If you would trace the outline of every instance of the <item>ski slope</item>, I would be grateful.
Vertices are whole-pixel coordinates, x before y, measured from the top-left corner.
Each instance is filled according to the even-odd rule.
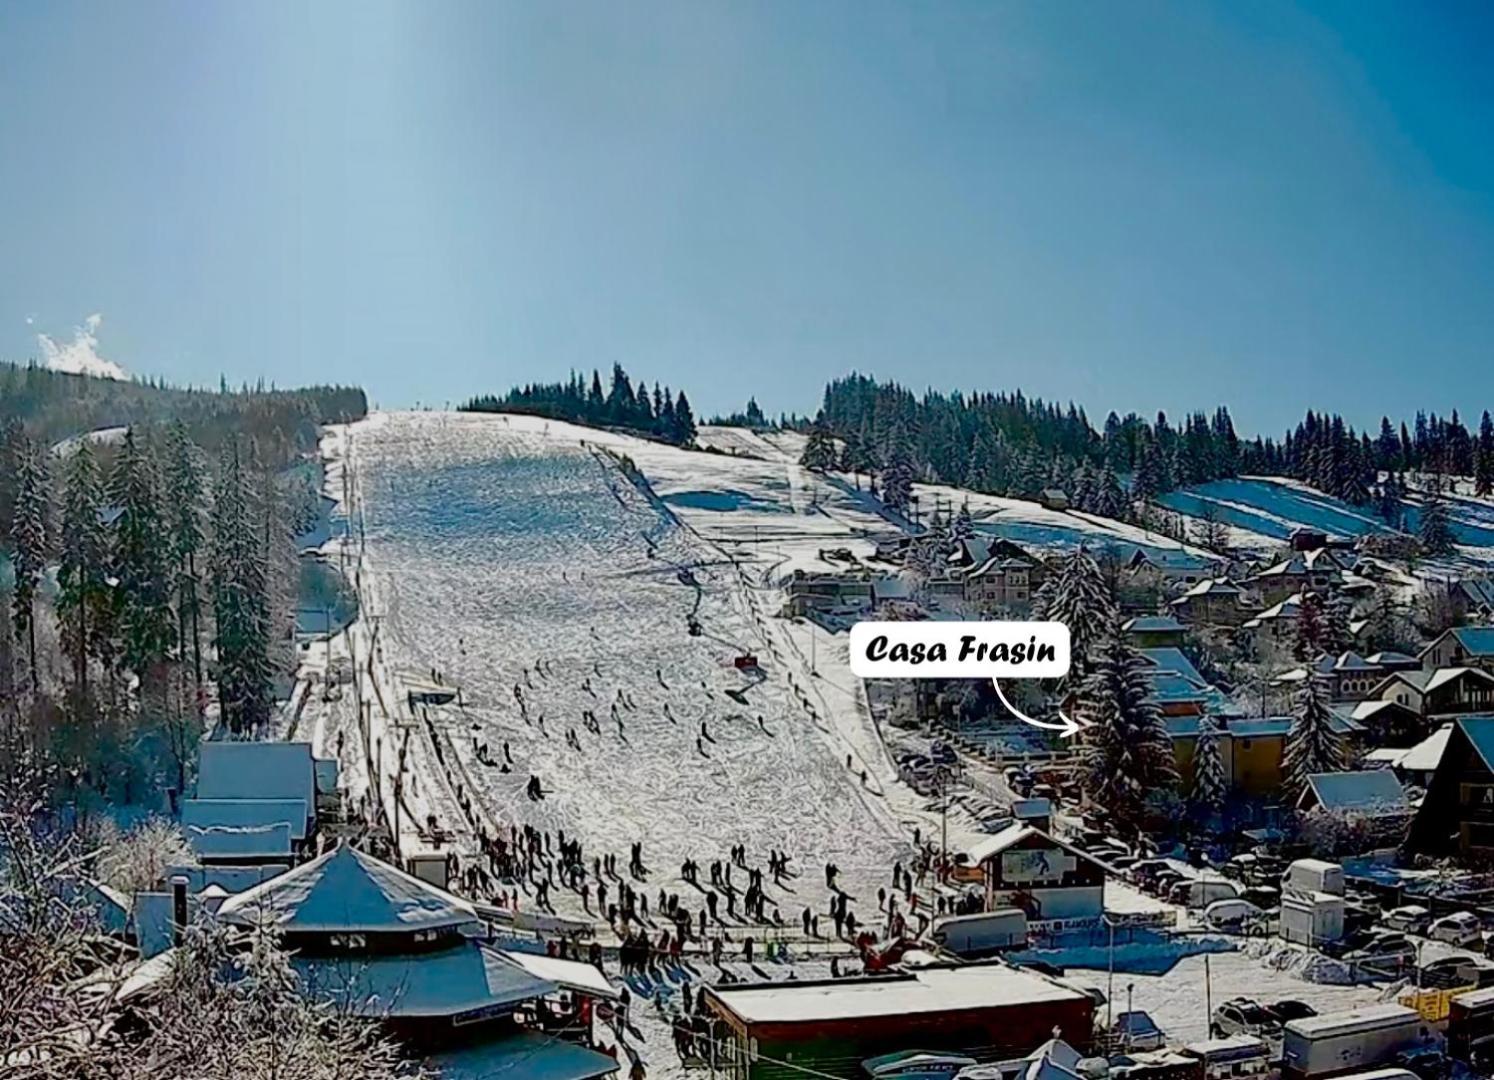
[[[679,880],[679,864],[689,856],[705,865],[741,842],[760,866],[771,848],[791,852],[802,875],[793,891],[767,890],[791,925],[805,905],[824,911],[823,864],[834,860],[847,890],[865,899],[912,849],[884,792],[892,776],[874,729],[850,699],[839,716],[814,702],[829,690],[805,689],[808,665],[787,640],[774,639],[757,578],[730,560],[686,520],[710,521],[715,511],[671,507],[672,494],[729,491],[778,500],[787,510],[734,510],[724,528],[742,541],[764,517],[804,519],[808,536],[775,541],[808,552],[825,537],[843,545],[847,528],[863,523],[851,500],[832,515],[775,469],[539,419],[470,414],[396,413],[376,415],[347,429],[368,536],[365,569],[382,603],[379,633],[386,664],[462,686],[464,706],[429,710],[455,748],[487,817],[502,825],[526,823],[583,840],[588,856],[612,853],[625,865],[630,843],[643,841],[649,885],[697,895]],[[629,482],[612,455],[625,455],[660,481],[656,492]],[[762,654],[762,674],[739,672],[732,660],[744,651]],[[524,792],[530,776],[538,776],[546,794],[536,802]],[[553,898],[579,915],[579,900],[558,889]],[[493,764],[478,761],[475,744],[487,743]],[[692,614],[704,631],[697,637],[687,631]],[[503,773],[505,742],[514,765]]]
[[[1279,478],[1243,477],[1216,481],[1164,494],[1156,500],[1163,506],[1196,519],[1212,513],[1218,521],[1258,537],[1268,544],[1286,540],[1295,528],[1308,527],[1343,536],[1354,537],[1393,531],[1371,507],[1355,507],[1297,481]],[[1494,549],[1494,505],[1466,496],[1449,496],[1450,525],[1458,544],[1471,549]],[[1406,531],[1415,532],[1419,525],[1421,496],[1414,492],[1402,501]],[[1478,558],[1479,551],[1464,552]]]

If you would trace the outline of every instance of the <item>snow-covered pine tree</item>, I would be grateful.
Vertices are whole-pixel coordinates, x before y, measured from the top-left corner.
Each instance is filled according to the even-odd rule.
[[[1097,478],[1090,463],[1086,458],[1079,466],[1068,485],[1071,507],[1087,512],[1097,512]]]
[[[1217,813],[1224,807],[1228,794],[1228,789],[1223,760],[1220,730],[1214,718],[1207,715],[1201,718],[1193,756],[1193,783],[1191,798],[1195,805],[1211,813]]]
[[[107,581],[110,555],[108,533],[102,521],[104,502],[102,482],[90,440],[83,439],[70,456],[66,468],[57,607],[63,647],[72,659],[75,690],[81,702],[88,694],[88,659],[94,651],[94,641],[107,620],[102,609],[111,602]]]
[[[1429,555],[1447,555],[1454,551],[1455,539],[1451,529],[1447,506],[1440,490],[1440,478],[1434,478],[1432,486],[1426,495],[1421,508],[1418,530],[1418,536],[1423,550]]]
[[[1334,729],[1333,720],[1320,679],[1310,673],[1298,690],[1294,704],[1294,719],[1286,738],[1283,756],[1284,787],[1288,798],[1294,803],[1306,786],[1308,775],[1341,771],[1346,768],[1346,752],[1342,736]]]
[[[1092,657],[1100,637],[1116,620],[1117,608],[1111,591],[1098,565],[1082,546],[1059,560],[1055,571],[1039,590],[1042,614],[1033,617],[1062,622],[1069,628],[1071,636],[1071,668],[1066,680],[1067,686],[1078,686],[1089,671]]]
[[[12,596],[15,630],[26,638],[29,680],[34,695],[41,690],[36,641],[37,602],[42,578],[51,550],[52,539],[50,485],[45,451],[35,441],[23,437],[18,453],[19,469],[10,535],[14,581]]]
[[[1387,472],[1385,479],[1378,485],[1377,512],[1385,523],[1394,528],[1400,528],[1403,516],[1402,493],[1395,472]]]
[[[195,683],[200,687],[203,679],[200,630],[202,561],[206,540],[204,518],[206,510],[206,483],[201,451],[191,440],[184,425],[179,422],[172,427],[169,439],[166,485],[172,551],[176,561],[176,604],[181,662],[191,662]]]
[[[1102,807],[1123,824],[1138,826],[1144,822],[1148,797],[1155,792],[1175,789],[1178,779],[1172,749],[1159,706],[1153,699],[1147,661],[1124,640],[1113,616],[1100,624],[1100,638],[1095,642],[1088,672],[1083,676],[1076,698],[1076,713],[1089,725],[1079,737],[1079,780],[1087,798]]]
[[[970,539],[974,534],[973,522],[968,505],[968,501],[963,501],[950,526],[950,535],[951,541],[957,544]]]
[[[1130,516],[1129,511],[1129,504],[1115,471],[1108,459],[1097,480],[1095,499],[1095,514],[1119,520],[1128,520]]]
[[[1312,590],[1306,590],[1300,596],[1293,652],[1294,658],[1305,663],[1312,660],[1325,650],[1325,627],[1326,617],[1322,595]]]
[[[1479,497],[1487,497],[1494,493],[1494,422],[1486,409],[1481,418],[1475,458],[1475,494]]]
[[[175,617],[171,606],[175,587],[158,464],[151,441],[131,428],[125,434],[111,475],[109,497],[120,512],[114,523],[112,567],[117,583],[122,662],[141,680],[142,693],[156,693],[165,687],[158,668],[169,657],[175,645]]]
[[[1330,593],[1324,606],[1323,637],[1322,650],[1336,655],[1353,647],[1354,641],[1352,629],[1353,615],[1353,603],[1342,589],[1334,589]]]
[[[256,526],[251,488],[237,441],[231,441],[223,447],[213,507],[212,588],[220,702],[223,722],[234,735],[253,731],[269,718],[271,668],[269,660],[267,579],[261,532]]]
[[[813,471],[826,472],[835,468],[838,459],[834,443],[823,426],[817,424],[810,432],[800,459],[800,465]]]

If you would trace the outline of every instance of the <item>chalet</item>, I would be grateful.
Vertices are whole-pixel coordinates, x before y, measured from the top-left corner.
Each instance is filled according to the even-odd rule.
[[[1428,734],[1428,723],[1419,713],[1393,700],[1371,698],[1366,700],[1335,703],[1329,707],[1341,718],[1354,724],[1363,730],[1365,745],[1377,747],[1410,748]]]
[[[1295,636],[1302,603],[1301,594],[1292,594],[1243,623],[1242,627],[1254,640],[1258,647],[1269,643],[1289,640]]]
[[[340,845],[321,856],[221,903],[216,918],[233,925],[274,927],[292,954],[291,963],[307,993],[342,1012],[376,1019],[390,1031],[420,1045],[442,1045],[458,1037],[507,1038],[524,1036],[515,1014],[521,1010],[554,1018],[557,1033],[577,1030],[554,1011],[560,990],[572,990],[579,1012],[591,998],[618,996],[588,965],[548,958],[517,957],[480,938],[483,928],[476,910],[463,900],[352,847]],[[572,1045],[564,1051],[571,1057],[583,1047]]]
[[[1191,624],[1221,626],[1239,626],[1256,614],[1256,608],[1247,602],[1244,592],[1236,585],[1224,578],[1214,578],[1200,581],[1170,603],[1173,614],[1181,620]]]
[[[1033,590],[1034,565],[1030,560],[997,555],[990,557],[986,561],[967,570],[963,576],[963,598],[982,613],[1021,612],[1030,609]]]
[[[1344,583],[1346,570],[1351,569],[1350,560],[1341,554],[1325,547],[1315,550],[1294,552],[1290,557],[1262,570],[1249,579],[1266,604],[1273,604],[1306,590],[1324,591]]]
[[[1427,719],[1486,711],[1494,707],[1494,676],[1478,668],[1466,667],[1450,667],[1433,670],[1400,671],[1389,676],[1372,691],[1371,697],[1397,702]]]
[[[1032,825],[1017,822],[973,845],[967,852],[968,866],[979,874],[985,889],[984,910],[1017,907],[1026,912],[1030,922],[1065,920],[1098,920],[1104,909],[1105,867],[1086,853]]]
[[[1041,490],[1039,497],[1039,502],[1046,509],[1061,511],[1066,511],[1070,509],[1070,500],[1067,492],[1060,488],[1052,487]]]
[[[1290,716],[1275,717],[1214,717],[1209,721],[1216,725],[1225,775],[1231,791],[1239,795],[1267,799],[1279,798],[1284,777],[1283,760],[1286,740],[1294,721]],[[1188,790],[1192,783],[1194,757],[1203,719],[1198,717],[1172,717],[1164,721],[1172,746],[1183,790]],[[1336,713],[1330,713],[1330,726],[1352,749],[1362,742],[1363,730],[1357,722]]]
[[[1122,630],[1130,643],[1139,648],[1181,647],[1188,627],[1171,615],[1134,616],[1123,624]]]
[[[786,598],[784,611],[791,617],[804,617],[812,613],[848,606],[871,606],[874,598],[873,582],[868,577],[839,574],[819,574],[796,570],[784,583]]]
[[[1452,667],[1475,667],[1494,672],[1494,627],[1455,627],[1445,631],[1425,647],[1418,656],[1421,666],[1428,670]]]
[[[1150,665],[1146,672],[1150,687],[1149,699],[1158,703],[1164,716],[1193,716],[1225,711],[1228,704],[1223,694],[1208,682],[1181,650],[1174,647],[1139,649],[1142,658]]]
[[[1166,582],[1191,586],[1208,579],[1220,570],[1221,565],[1218,561],[1180,549],[1169,549],[1138,547],[1126,562],[1127,569],[1133,572],[1150,571]]]
[[[196,798],[182,800],[180,824],[202,865],[252,866],[295,863],[315,843],[320,825],[340,816],[336,761],[314,759],[310,742],[211,741],[201,746]]]
[[[1332,700],[1338,702],[1364,700],[1385,678],[1389,672],[1353,651],[1347,651],[1336,657],[1325,654],[1309,665],[1292,669],[1277,676],[1274,681],[1280,685],[1297,685],[1309,677],[1316,678]]]
[[[1026,562],[1036,570],[1041,568],[1041,560],[1019,544],[1000,536],[979,533],[958,540],[949,561],[952,568],[969,569],[995,559],[1013,559]]]
[[[1494,854],[1494,715],[1461,717],[1450,725],[1447,742],[1411,829],[1410,848],[1417,853],[1438,857],[1450,855],[1475,855],[1485,860]]]
[[[937,1047],[941,1054],[977,1054],[984,1060],[1019,1057],[1051,1038],[1055,1029],[1077,1047],[1088,1048],[1093,1036],[1093,998],[1056,979],[997,961],[976,964],[926,966],[905,972],[834,979],[706,986],[701,991],[707,1012],[719,1023],[718,1055],[711,1074],[732,1080],[765,1080],[795,1074],[848,1077],[865,1075],[861,1061],[918,1047]]]
[[[1484,623],[1494,618],[1494,579],[1480,577],[1453,581],[1448,586],[1448,598],[1454,617],[1460,620],[1476,620]]]
[[[1309,775],[1306,784],[1297,804],[1300,814],[1319,809],[1338,815],[1380,819],[1409,817],[1411,809],[1404,790],[1393,772],[1383,769],[1322,773]]]

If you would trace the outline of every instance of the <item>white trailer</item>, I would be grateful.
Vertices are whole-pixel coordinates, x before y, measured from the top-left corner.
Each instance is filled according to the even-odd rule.
[[[993,954],[1005,949],[1026,947],[1027,939],[1027,919],[1024,912],[1016,908],[1000,908],[988,912],[944,917],[935,922],[931,935],[934,943],[961,957],[978,957]]]
[[[1345,890],[1343,870],[1340,864],[1318,859],[1300,859],[1290,863],[1283,882],[1283,888],[1307,892],[1321,892],[1342,896]]]
[[[1292,890],[1283,893],[1280,907],[1279,936],[1287,941],[1312,947],[1340,940],[1344,934],[1345,907],[1343,897],[1325,892]]]
[[[1368,1006],[1346,1012],[1305,1018],[1287,1023],[1284,1030],[1282,1070],[1283,1080],[1313,1080],[1371,1070],[1388,1062],[1397,1054],[1431,1040],[1434,1036],[1430,1025],[1414,1009],[1389,1003]]]

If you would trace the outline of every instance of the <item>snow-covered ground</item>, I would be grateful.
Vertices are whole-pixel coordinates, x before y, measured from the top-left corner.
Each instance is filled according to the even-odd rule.
[[[693,893],[677,876],[686,856],[707,865],[741,842],[758,865],[772,849],[789,851],[803,875],[791,891],[768,890],[793,924],[804,906],[824,910],[823,864],[834,860],[861,909],[911,847],[885,794],[892,774],[871,721],[856,710],[856,687],[820,685],[794,636],[772,625],[774,590],[760,590],[759,570],[777,565],[779,545],[808,559],[824,534],[842,547],[849,529],[871,525],[846,499],[835,519],[777,465],[682,451],[622,436],[532,418],[463,414],[377,414],[347,431],[367,533],[366,583],[380,599],[376,620],[386,665],[462,686],[464,707],[431,710],[438,728],[450,737],[488,818],[500,824],[523,823],[583,840],[588,854],[627,856],[629,843],[643,841],[650,888]],[[731,512],[721,544],[759,554],[759,566],[738,567],[708,538],[717,511],[689,507],[689,492],[762,501],[772,509]],[[626,455],[648,474],[669,512],[632,483],[602,449]],[[747,651],[760,656],[762,674],[739,672],[732,660]],[[530,775],[540,777],[546,797],[534,802],[524,792]],[[476,760],[475,743],[487,744],[493,765]],[[778,524],[770,542],[756,516]],[[504,774],[504,743],[515,764]],[[703,633],[688,633],[693,612]]]

